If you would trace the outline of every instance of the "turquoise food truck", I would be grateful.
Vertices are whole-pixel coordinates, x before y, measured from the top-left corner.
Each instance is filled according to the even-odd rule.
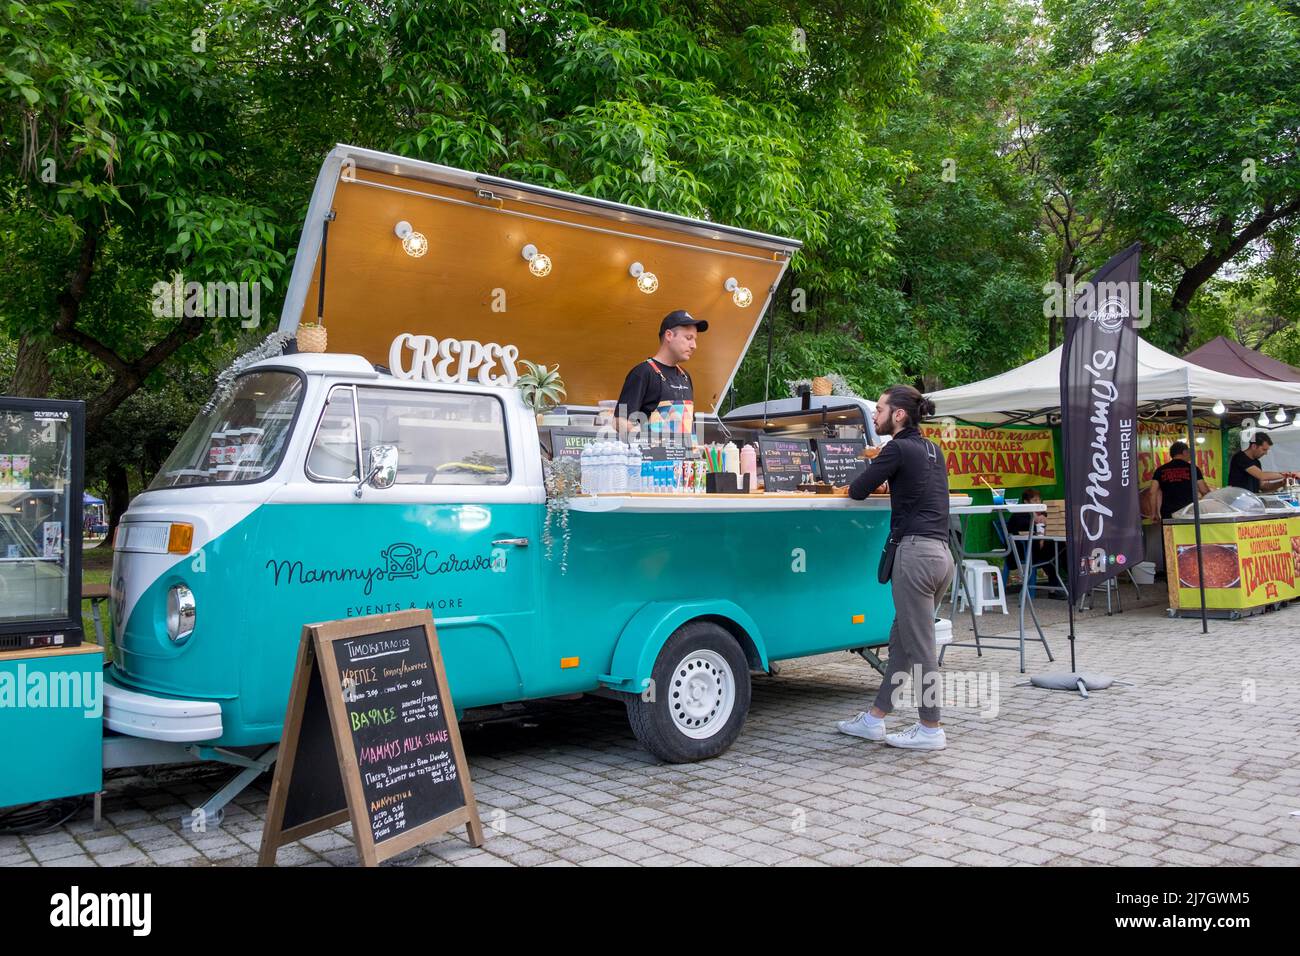
[[[105,697],[106,766],[189,758],[221,759],[245,768],[234,789],[264,770],[275,756],[302,624],[421,607],[432,611],[456,704],[462,710],[588,692],[621,697],[637,739],[663,761],[692,761],[720,754],[738,737],[750,704],[750,676],[781,660],[839,650],[865,650],[887,644],[893,605],[874,574],[889,522],[888,498],[803,493],[578,495],[548,502],[544,465],[559,444],[511,380],[519,357],[560,365],[568,388],[568,431],[597,433],[598,402],[616,398],[626,371],[655,350],[659,319],[680,306],[711,323],[692,362],[698,426],[705,440],[780,435],[874,436],[861,402],[722,420],[715,415],[798,242],[342,146],[328,155],[312,198],[280,328],[286,336],[319,317],[329,336],[325,353],[286,350],[246,365],[192,424],[148,490],[133,501],[116,534],[112,578],[112,645]]]

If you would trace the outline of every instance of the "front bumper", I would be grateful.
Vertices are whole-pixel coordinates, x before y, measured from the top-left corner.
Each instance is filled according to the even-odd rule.
[[[168,742],[187,742],[210,741],[221,737],[223,730],[221,707],[218,702],[207,700],[188,700],[155,696],[126,688],[114,682],[110,673],[106,671],[104,685],[104,725],[106,729],[125,735]]]

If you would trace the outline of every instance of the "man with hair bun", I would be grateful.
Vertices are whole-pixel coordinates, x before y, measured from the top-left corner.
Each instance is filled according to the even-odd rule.
[[[954,564],[948,541],[949,515],[949,489],[945,458],[934,444],[922,437],[918,426],[924,417],[934,415],[934,404],[911,385],[895,385],[880,395],[874,417],[875,432],[893,438],[850,484],[849,495],[859,501],[888,481],[891,504],[889,547],[895,548],[889,578],[896,615],[890,633],[887,672],[870,710],[837,724],[840,732],[906,749],[939,750],[947,746],[938,703],[941,693],[934,628],[935,611],[951,583]],[[919,722],[901,733],[886,734],[884,718],[893,711],[904,677],[910,674],[919,701]]]

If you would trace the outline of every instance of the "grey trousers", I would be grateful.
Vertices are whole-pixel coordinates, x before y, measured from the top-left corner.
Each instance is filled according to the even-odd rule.
[[[903,537],[897,548],[891,580],[895,614],[888,646],[887,672],[874,701],[875,706],[887,714],[895,710],[895,694],[901,698],[904,675],[913,677],[913,692],[923,705],[918,707],[920,719],[937,723],[940,719],[941,685],[934,634],[934,614],[951,583],[955,565],[947,542],[935,538],[909,535]],[[917,666],[921,679],[917,681]]]

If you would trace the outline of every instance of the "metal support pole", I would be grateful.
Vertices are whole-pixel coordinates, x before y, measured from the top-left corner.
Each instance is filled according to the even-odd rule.
[[[323,325],[323,315],[325,296],[325,287],[327,256],[327,248],[329,225],[335,219],[336,213],[332,210],[324,218],[322,234],[319,273],[317,322]]]
[[[1208,634],[1208,622],[1206,604],[1203,563],[1201,525],[1201,514],[1199,504],[1199,484],[1196,463],[1196,447],[1193,418],[1192,398],[1189,394],[1185,401],[1188,443],[1192,460],[1191,465],[1191,476],[1194,523],[1201,615],[1203,633]],[[1175,547],[1175,567],[1166,571],[1177,575],[1177,552]]]

